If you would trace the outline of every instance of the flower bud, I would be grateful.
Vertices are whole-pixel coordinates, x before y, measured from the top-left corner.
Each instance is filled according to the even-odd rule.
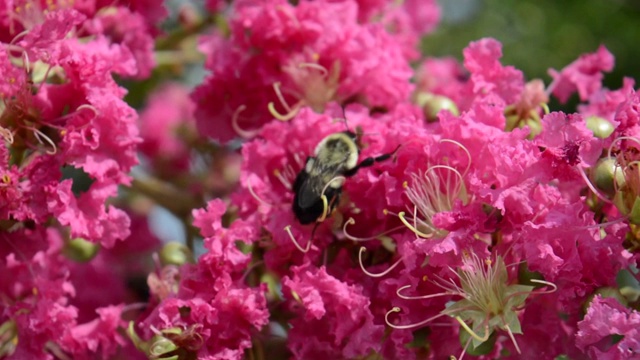
[[[99,250],[99,245],[88,241],[82,238],[75,238],[75,239],[68,241],[65,245],[63,249],[63,254],[68,258],[74,261],[79,262],[87,262],[94,258],[97,254]]]
[[[191,263],[196,262],[192,253],[184,244],[176,242],[169,242],[163,246],[159,253],[161,264],[164,266],[169,265],[173,265],[180,266],[186,263]]]
[[[178,355],[167,356],[171,354],[169,353],[175,352],[178,348],[172,341],[166,338],[158,336],[151,346],[149,350],[149,359],[176,360],[180,359]]]
[[[592,131],[595,137],[603,139],[609,137],[613,133],[614,129],[613,125],[607,120],[601,117],[595,116],[591,116],[586,119],[586,125],[588,129]]]
[[[442,110],[447,110],[456,116],[460,114],[456,104],[449,98],[444,96],[421,92],[416,97],[416,101],[417,105],[421,107],[426,118],[428,122],[433,122],[437,121],[438,113]]]
[[[594,185],[600,190],[609,195],[614,195],[616,188],[623,188],[625,183],[624,173],[623,171],[614,158],[602,158],[597,163],[591,174],[591,179]],[[614,178],[616,183],[614,185]]]

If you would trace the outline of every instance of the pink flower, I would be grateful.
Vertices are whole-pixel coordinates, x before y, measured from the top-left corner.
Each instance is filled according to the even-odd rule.
[[[208,56],[205,67],[213,73],[192,94],[197,107],[195,114],[199,129],[208,136],[223,142],[229,141],[237,135],[248,137],[274,117],[290,119],[305,105],[321,113],[330,101],[345,103],[354,100],[375,107],[390,109],[407,99],[413,87],[408,81],[412,72],[397,41],[378,24],[358,24],[356,4],[351,2],[328,3],[304,1],[295,6],[277,0],[277,2],[241,2],[234,4],[235,11],[230,23],[232,33],[230,39],[223,39],[218,35],[212,35],[205,48]],[[225,98],[225,102],[209,100]],[[379,51],[384,51],[385,56],[378,56]]]
[[[467,110],[473,100],[473,90],[471,84],[468,80],[469,75],[459,62],[454,58],[449,57],[445,58],[429,58],[425,59],[418,69],[416,76],[417,80],[417,90],[444,96],[450,99],[462,110]]]
[[[196,265],[186,264],[181,268],[177,293],[168,293],[144,320],[137,325],[137,329],[141,329],[150,349],[148,354],[163,355],[157,353],[158,349],[170,352],[161,344],[169,344],[174,348],[202,359],[243,359],[244,351],[252,346],[251,337],[268,323],[269,313],[266,307],[265,287],[250,288],[244,284],[244,272],[251,258],[251,254],[244,254],[235,246],[238,240],[249,243],[256,239],[252,229],[240,220],[235,222],[228,228],[222,227],[222,218],[227,208],[219,198],[208,203],[207,208],[194,211],[194,225],[198,227],[205,239],[205,247],[210,251],[199,258]]]
[[[464,55],[464,65],[471,74],[470,79],[473,85],[473,90],[476,95],[482,97],[488,94],[493,93],[497,95],[507,104],[515,103],[519,98],[524,88],[524,80],[522,72],[516,69],[512,66],[503,66],[499,60],[502,56],[502,45],[497,41],[491,38],[487,38],[470,43],[468,47],[463,51]]]
[[[165,176],[174,176],[189,169],[191,157],[191,150],[187,141],[196,136],[195,121],[193,117],[194,106],[189,97],[187,88],[177,83],[168,83],[157,89],[149,97],[146,107],[140,114],[139,122],[140,134],[143,140],[139,148],[142,153],[147,156],[154,170]]]
[[[618,125],[613,135],[614,138],[620,136],[637,133],[640,122],[640,95],[631,88],[625,95],[626,98],[620,103],[616,110],[613,121]]]
[[[124,57],[129,57],[135,59],[135,67],[133,72],[124,74],[123,75],[137,79],[143,79],[149,77],[153,68],[155,67],[154,51],[154,44],[151,32],[142,15],[125,7],[116,7],[104,12],[98,12],[95,17],[85,24],[84,29],[90,34],[94,36],[108,38],[112,47],[115,47],[122,52]]]
[[[549,74],[553,78],[553,82],[549,87],[549,91],[553,93],[562,103],[566,102],[573,93],[577,91],[582,101],[586,100],[593,94],[601,89],[601,83],[603,76],[602,72],[608,72],[612,70],[614,66],[614,57],[602,44],[595,53],[582,54],[579,58],[564,68],[559,72],[553,69],[549,69]]]
[[[578,323],[578,332],[576,336],[576,345],[592,358],[605,359],[633,359],[640,353],[640,335],[639,331],[640,321],[640,315],[637,311],[624,307],[615,299],[596,296],[591,303],[583,320]]]
[[[78,308],[71,304],[77,293],[102,289],[99,282],[72,282],[70,271],[75,267],[61,254],[65,241],[57,230],[38,227],[34,230],[22,229],[0,235],[0,267],[11,272],[12,276],[0,278],[0,305],[3,310],[0,321],[13,321],[18,342],[14,349],[8,351],[16,359],[53,359],[52,353],[68,354],[74,358],[81,359],[107,358],[115,353],[126,343],[120,332],[125,325],[121,318],[122,306],[108,306],[97,309],[99,317],[95,319],[95,311],[84,324],[78,324],[79,314]]]
[[[583,209],[583,203],[568,203],[558,198],[556,203],[547,203],[548,213],[538,215],[536,220],[525,223],[522,230],[514,234],[517,242],[513,249],[527,260],[530,269],[541,273],[545,280],[555,283],[558,287],[558,293],[560,304],[570,304],[576,301],[582,301],[599,287],[608,286],[615,286],[615,278],[619,270],[628,266],[631,255],[622,248],[623,231],[617,231],[603,238],[593,227],[593,215]]]
[[[349,358],[364,356],[372,351],[379,350],[384,328],[380,325],[375,325],[373,316],[368,309],[369,299],[362,295],[362,289],[358,286],[349,285],[338,280],[327,274],[324,268],[317,269],[310,266],[293,267],[293,277],[287,277],[283,279],[284,292],[290,300],[290,305],[294,312],[300,313],[299,317],[292,321],[293,328],[288,337],[288,346],[296,359]]]
[[[575,173],[575,166],[586,167],[593,166],[602,153],[603,147],[602,141],[594,136],[593,132],[587,128],[584,120],[580,114],[572,114],[566,115],[561,112],[554,112],[546,115],[542,120],[543,131],[536,139],[536,145],[546,148],[542,153],[542,158],[548,158],[551,162],[550,166],[553,170],[555,177],[566,179],[568,173]]]
[[[303,248],[307,246],[313,226],[299,224],[292,212],[293,189],[292,185],[297,175],[301,171],[308,156],[313,156],[316,145],[327,135],[347,130],[344,123],[333,119],[342,117],[342,111],[333,106],[323,116],[304,107],[290,123],[274,122],[265,126],[256,139],[243,145],[244,161],[241,174],[241,188],[232,198],[232,202],[239,207],[239,215],[257,228],[263,228],[269,232],[269,241],[265,244],[270,250],[265,253],[265,261],[270,270],[286,270],[289,260],[299,265],[302,258],[284,228],[289,225],[293,236]],[[367,237],[384,230],[389,217],[385,217],[383,211],[390,201],[401,205],[402,184],[396,180],[394,175],[403,171],[390,160],[364,169],[345,181],[344,192],[353,206],[339,206],[337,210],[342,213],[341,220],[327,219],[327,225],[318,226],[308,255],[314,257],[333,239],[331,226],[341,226],[349,216],[354,216],[356,223],[380,225],[366,230]],[[364,132],[373,134],[363,136],[361,142],[366,146],[359,155],[360,161],[368,157],[373,157],[394,151],[398,146],[419,134],[425,136],[420,129],[420,120],[412,114],[403,113],[400,107],[397,112],[374,118],[368,115],[365,107],[355,106],[345,111],[349,127],[362,127]]]
[[[251,339],[255,332],[267,324],[269,315],[263,288],[254,289],[233,285],[228,282],[223,285],[209,277],[204,281],[190,281],[189,284],[196,293],[188,292],[184,298],[182,296],[166,298],[153,311],[137,328],[142,329],[147,339],[157,335],[149,344],[154,348],[160,341],[171,342],[172,346],[201,359],[244,359],[244,350],[252,346]],[[200,272],[205,269],[193,269]],[[199,276],[195,272],[192,276]],[[184,274],[190,276],[188,272]]]
[[[598,116],[606,119],[610,121],[614,120],[614,117],[620,104],[624,103],[628,99],[630,98],[634,90],[635,81],[631,78],[624,77],[622,88],[616,90],[602,89],[592,94],[589,99],[587,104],[579,105],[578,108],[580,113],[586,118],[589,116]]]
[[[69,330],[61,341],[62,347],[68,352],[74,354],[74,359],[93,359],[97,356],[106,359],[115,354],[119,348],[127,344],[126,339],[120,334],[118,330],[126,327],[126,323],[121,317],[122,315],[123,305],[111,306],[95,309],[99,317],[89,322],[83,324],[77,325]]]
[[[204,245],[209,251],[201,257],[201,261],[209,266],[209,271],[216,272],[223,274],[230,274],[241,271],[247,266],[251,259],[250,255],[242,253],[236,245],[236,241],[241,241],[247,243],[253,242],[256,238],[256,234],[253,228],[243,220],[237,220],[233,222],[229,228],[223,228],[221,224],[221,220],[226,210],[226,205],[219,199],[215,199],[207,204],[207,208],[194,210],[194,225],[200,228],[201,234],[205,237],[204,241]]]

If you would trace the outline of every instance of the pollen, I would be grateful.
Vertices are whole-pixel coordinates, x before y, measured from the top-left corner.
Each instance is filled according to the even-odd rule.
[[[2,177],[2,181],[4,184],[8,184],[11,183],[11,179],[10,175],[6,174],[5,173]]]

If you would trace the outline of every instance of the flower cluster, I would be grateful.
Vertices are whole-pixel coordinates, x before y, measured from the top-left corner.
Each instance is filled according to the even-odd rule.
[[[489,37],[472,42],[461,52],[464,59],[420,57],[419,40],[435,28],[441,13],[435,1],[337,0],[271,0],[205,1],[204,15],[186,5],[172,21],[179,30],[162,35],[160,23],[169,13],[156,1],[59,1],[16,1],[0,6],[0,136],[0,270],[0,356],[12,359],[357,359],[522,358],[532,354],[544,359],[573,358],[640,358],[640,275],[640,99],[633,79],[625,78],[620,89],[607,89],[601,81],[614,66],[614,57],[604,45],[559,70],[549,69],[550,79],[528,79],[519,69],[502,63],[502,43]],[[193,61],[203,60],[208,74],[191,89],[174,77],[187,74]],[[550,109],[554,99],[565,105],[571,98],[580,102],[575,111]],[[133,90],[126,102],[124,83]]]
[[[117,195],[118,186],[130,184],[130,170],[137,164],[136,147],[140,140],[136,124],[137,112],[123,100],[126,90],[116,83],[114,76],[141,78],[148,75],[154,65],[152,48],[156,22],[165,16],[164,8],[157,4],[141,6],[142,12],[118,3],[50,1],[11,1],[2,4],[0,30],[0,65],[3,74],[0,89],[0,133],[2,141],[0,148],[0,267],[4,272],[0,294],[0,321],[2,328],[0,356],[11,354],[15,358],[34,359],[110,357],[123,351],[127,342],[118,329],[124,325],[125,304],[133,299],[125,280],[136,271],[130,266],[126,269],[125,257],[115,254],[143,254],[156,246],[153,237],[141,237],[136,247],[121,248],[119,241],[140,234],[134,230],[135,220],[110,200]],[[111,289],[107,297],[99,292],[104,288]],[[122,15],[131,21],[115,22]],[[105,249],[96,256],[99,246]],[[88,265],[79,263],[93,259]]]

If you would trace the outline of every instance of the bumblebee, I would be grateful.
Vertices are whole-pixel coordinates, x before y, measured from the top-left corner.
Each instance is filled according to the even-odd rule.
[[[358,137],[356,133],[349,131],[345,131],[326,136],[316,147],[313,156],[309,156],[306,160],[305,166],[297,176],[293,185],[294,197],[292,206],[293,212],[301,224],[320,223],[332,212],[339,203],[343,185],[346,179],[356,174],[359,169],[371,166],[375,163],[389,159],[399,148],[399,145],[393,152],[374,157],[369,157],[358,163],[360,147],[358,143]]]

